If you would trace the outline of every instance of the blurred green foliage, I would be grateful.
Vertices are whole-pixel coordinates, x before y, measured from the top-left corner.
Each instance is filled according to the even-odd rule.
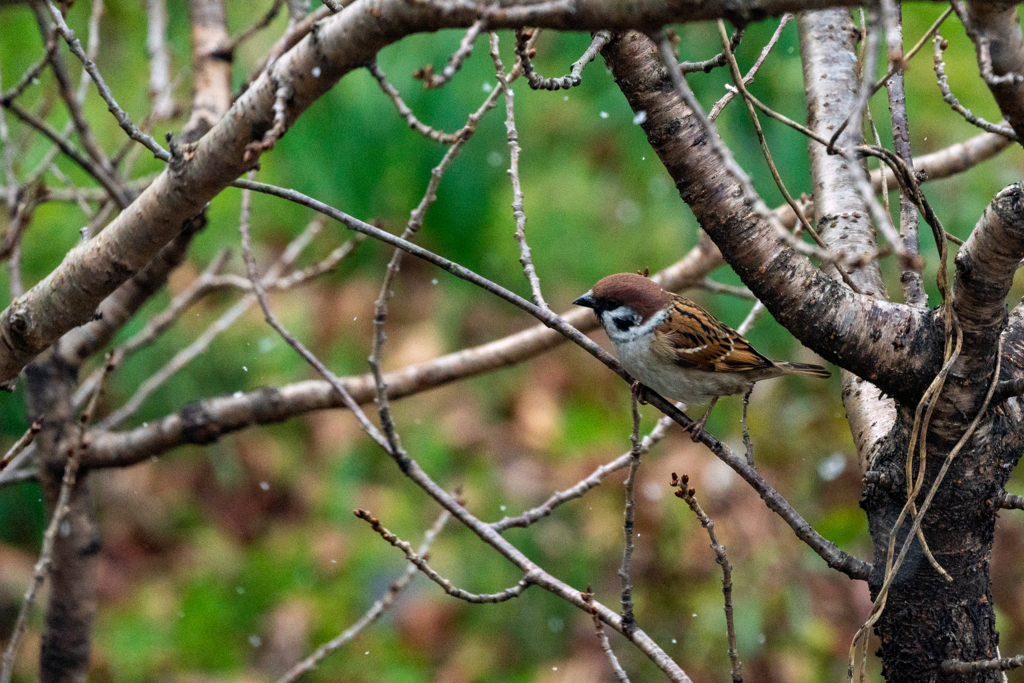
[[[249,680],[279,673],[357,620],[403,571],[403,557],[350,513],[362,506],[414,546],[439,512],[359,431],[348,412],[331,411],[233,435],[206,449],[181,449],[133,469],[92,474],[104,538],[93,681]],[[843,676],[849,639],[869,610],[866,588],[831,573],[734,475],[675,431],[646,458],[640,474],[634,579],[638,621],[696,680],[726,680],[728,668],[719,571],[700,525],[668,491],[669,472],[689,472],[731,555],[739,652],[751,681],[827,681]],[[534,92],[517,81],[514,97],[529,240],[549,303],[559,311],[606,273],[669,266],[697,242],[697,229],[599,57],[573,91]],[[561,348],[529,363],[396,402],[395,416],[405,447],[445,488],[460,487],[470,509],[488,521],[520,513],[628,449],[628,389],[576,349]],[[536,588],[502,605],[465,605],[420,576],[391,612],[307,676],[315,681],[502,681],[611,680],[588,616]],[[312,106],[263,160],[259,179],[294,188],[396,232],[402,229],[445,149],[410,130],[366,70],[356,70]],[[826,537],[864,557],[871,549],[858,501],[860,477],[835,377],[827,383],[785,379],[757,387],[749,418],[760,469]],[[502,99],[446,174],[418,238],[421,244],[528,297],[514,236]],[[500,337],[531,324],[521,313],[441,271],[407,258],[395,290],[384,364],[392,368]],[[367,240],[331,274],[273,300],[284,323],[339,374],[366,373],[374,301],[390,250]],[[614,607],[619,599],[623,477],[620,472],[579,501],[565,505],[529,530],[510,529],[506,537],[561,579]],[[314,375],[252,310],[146,401],[130,425],[144,424],[199,398],[308,379]],[[427,91],[411,74],[428,63],[440,69],[463,37],[460,31],[411,36],[381,52],[378,62],[422,121],[450,132],[460,127],[496,84],[484,38],[450,85]],[[149,109],[143,3],[110,1],[103,19],[98,64],[122,106],[139,122]],[[0,552],[5,563],[0,632],[8,632],[39,543],[44,514],[35,483],[0,489]],[[965,237],[996,190],[1020,177],[1020,152],[1015,149],[961,177],[926,185],[926,192],[949,231]],[[238,300],[237,292],[221,292],[188,311],[169,333],[122,365],[111,379],[103,410],[115,410],[150,376]],[[431,563],[456,586],[476,592],[500,591],[521,579],[508,563],[457,524],[449,523],[431,550]],[[137,332],[224,247],[236,250],[240,192],[229,188],[210,204],[208,228],[195,240],[189,262],[117,337],[121,342]],[[976,133],[942,103],[926,53],[906,73],[913,150],[923,155]],[[22,264],[26,285],[42,279],[77,241],[86,217],[73,202],[41,205],[25,238]],[[763,101],[798,120],[805,118],[796,24],[790,26],[750,88]],[[977,72],[971,47],[954,15],[945,25],[947,69],[954,92],[976,113],[994,121],[1000,116]],[[41,43],[32,11],[22,6],[1,9],[0,67],[6,87],[41,55]],[[269,197],[254,196],[252,227],[264,265],[313,218],[307,210]],[[734,101],[718,120],[719,131],[768,203],[781,204],[744,109]],[[793,194],[810,191],[807,144],[798,133],[766,120],[775,162]],[[1024,525],[1006,515],[997,547],[996,603],[1019,606],[1020,570],[1005,550],[1024,544]],[[188,111],[190,76],[186,3],[170,3],[169,38],[179,106]],[[535,64],[544,75],[562,75],[590,42],[588,35],[542,33]],[[796,341],[766,315],[748,336],[770,356],[802,357]],[[678,27],[682,58],[703,60],[721,50],[714,25]],[[285,27],[283,16],[241,48],[234,64],[237,87]],[[120,148],[124,136],[91,87],[85,112],[106,150]],[[30,422],[20,392],[0,397],[0,426],[6,444],[14,441]],[[11,122],[19,178],[36,168],[49,146]],[[749,301],[695,291],[692,295],[734,327],[747,315]],[[724,400],[711,418],[709,430],[738,445],[740,401]],[[661,680],[652,664],[614,635],[611,642],[634,680]],[[750,26],[737,53],[742,67],[751,65],[777,24],[768,21]],[[724,93],[729,74],[722,69],[688,78],[706,108]],[[925,31],[942,7],[922,4],[903,8],[908,45]],[[300,263],[321,259],[348,236],[329,223]],[[46,71],[20,102],[35,111],[53,99],[53,76]],[[270,4],[230,3],[230,27],[239,32]],[[1021,650],[1024,622],[999,612],[1006,652]],[[922,239],[932,300],[937,257],[927,230]],[[68,18],[84,41],[89,3],[78,2]],[[883,91],[871,104],[884,140],[888,120]],[[883,263],[890,294],[899,299],[899,272],[891,259]],[[75,164],[58,157],[57,165],[75,184],[90,184]],[[34,652],[24,645],[18,677],[32,679]],[[160,171],[159,163],[141,154],[133,178]],[[502,59],[513,64],[511,35],[501,32]],[[156,126],[155,137],[180,129],[179,119]],[[55,106],[49,123],[61,129],[68,118]],[[714,278],[739,285],[736,275],[724,268]],[[648,407],[643,429],[657,418]]]

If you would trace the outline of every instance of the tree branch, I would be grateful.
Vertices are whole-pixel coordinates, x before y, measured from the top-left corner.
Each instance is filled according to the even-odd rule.
[[[1024,38],[1018,18],[1016,5],[997,2],[969,2],[964,13],[962,3],[958,0],[954,5],[970,37],[975,44],[980,72],[990,89],[1003,115],[1020,138],[1024,135]]]
[[[808,127],[824,135],[839,128],[857,104],[858,74],[856,55],[856,29],[848,10],[823,10],[801,14],[798,19],[804,82],[808,105]],[[826,248],[832,250],[845,249],[854,254],[875,253],[877,249],[868,210],[857,186],[863,170],[840,155],[829,155],[822,145],[810,140],[812,188],[815,187],[814,220]],[[869,462],[878,443],[889,431],[896,418],[894,400],[882,398],[877,387],[845,369],[842,373],[842,395],[850,427],[862,466]],[[882,299],[887,297],[878,261],[872,260],[860,267],[850,267],[849,277],[863,291]],[[847,127],[838,140],[841,146],[851,148],[864,142],[860,120]],[[864,78],[869,81],[874,75],[867,73]]]
[[[692,0],[675,0],[671,3],[611,4],[598,0],[565,0],[497,7],[469,1],[408,3],[404,0],[376,0],[367,12],[368,0],[360,0],[312,27],[311,33],[270,65],[202,139],[173,156],[169,167],[95,239],[73,250],[50,276],[13,302],[0,316],[0,383],[10,383],[25,364],[73,327],[88,321],[102,300],[152,258],[154,254],[180,231],[182,221],[199,213],[206,203],[258,161],[243,157],[249,143],[260,140],[273,123],[276,94],[282,83],[291,87],[286,123],[290,126],[296,118],[346,74],[368,62],[380,49],[411,33],[470,26],[487,13],[490,28],[511,28],[531,25],[577,31],[599,30],[611,27],[649,26],[724,17],[740,23],[784,12],[834,4],[834,0],[750,0],[723,5]]]
[[[633,32],[620,35],[604,49],[605,58],[634,111],[646,111],[645,133],[694,214],[751,291],[764,303],[773,316],[803,343],[832,362],[879,386],[885,393],[913,401],[930,382],[941,363],[943,338],[941,326],[929,312],[856,294],[820,273],[808,259],[787,246],[766,217],[769,213],[759,199],[750,199],[746,177],[719,140],[715,129],[659,78],[660,64],[650,39]]]

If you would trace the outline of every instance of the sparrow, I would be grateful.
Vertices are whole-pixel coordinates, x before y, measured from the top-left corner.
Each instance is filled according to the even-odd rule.
[[[699,440],[710,412],[720,397],[749,392],[756,382],[788,374],[828,379],[830,372],[818,365],[770,360],[755,350],[747,340],[689,299],[666,291],[655,282],[642,274],[620,273],[604,277],[589,291],[575,300],[573,304],[593,309],[612,343],[619,362],[637,380],[632,389],[639,399],[642,384],[670,399],[689,405],[711,402],[704,416],[690,428],[692,441]]]

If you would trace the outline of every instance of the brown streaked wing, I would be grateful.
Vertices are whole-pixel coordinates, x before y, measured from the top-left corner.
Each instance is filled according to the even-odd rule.
[[[710,372],[738,372],[772,367],[773,363],[754,349],[742,336],[716,319],[709,313],[689,300],[673,295],[673,308],[668,320],[656,330],[655,343],[651,346],[654,353],[680,367],[697,369]]]

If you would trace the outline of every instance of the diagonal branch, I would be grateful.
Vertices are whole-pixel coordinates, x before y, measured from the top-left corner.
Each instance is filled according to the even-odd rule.
[[[1018,18],[1016,5],[998,2],[973,1],[968,3],[965,10],[961,1],[957,0],[953,5],[964,24],[968,34],[975,45],[980,72],[990,89],[1003,115],[1020,138],[1024,132],[1024,38]]]
[[[834,363],[874,383],[890,395],[912,399],[926,388],[941,363],[943,334],[931,313],[857,294],[819,272],[808,259],[787,246],[767,217],[768,211],[752,191],[745,175],[719,140],[714,127],[659,78],[660,62],[650,39],[632,31],[617,37],[604,50],[605,57],[634,112],[645,111],[644,132],[696,217],[749,288],[781,324],[807,346]]]
[[[73,327],[88,321],[101,301],[136,272],[181,230],[182,221],[199,213],[207,202],[259,161],[243,157],[248,144],[261,138],[274,121],[275,94],[282,83],[293,88],[285,122],[288,126],[317,99],[330,90],[341,77],[366,64],[380,49],[412,33],[471,26],[486,14],[489,28],[514,28],[529,25],[577,31],[593,31],[617,27],[650,26],[725,17],[736,23],[832,3],[825,0],[746,0],[725,4],[688,0],[675,0],[670,3],[608,3],[601,0],[560,0],[495,7],[466,0],[440,4],[401,0],[358,0],[342,11],[312,25],[308,35],[275,61],[233,103],[230,110],[198,142],[172,154],[169,166],[139,197],[93,240],[72,250],[59,267],[0,314],[0,383],[10,383],[24,365]]]

